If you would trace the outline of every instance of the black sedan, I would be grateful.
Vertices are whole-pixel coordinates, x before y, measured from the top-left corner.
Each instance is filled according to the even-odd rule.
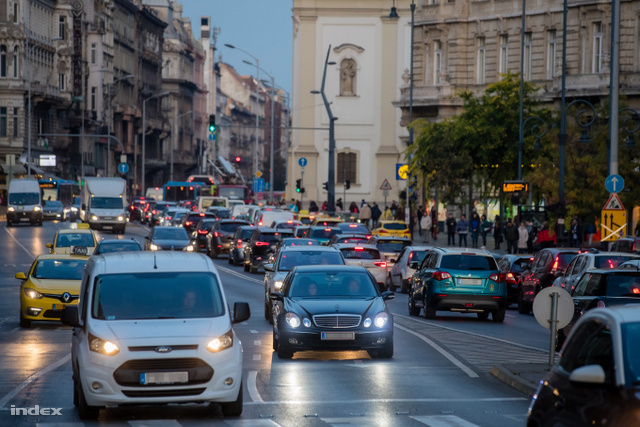
[[[379,293],[376,280],[365,268],[358,266],[332,266],[302,266],[293,268],[286,277],[282,286],[282,292],[273,292],[270,297],[273,304],[273,348],[277,353],[279,358],[290,359],[295,352],[309,350],[367,350],[372,357],[389,358],[393,357],[393,318],[384,300],[395,298],[393,292]]]
[[[167,251],[187,251],[191,252],[195,251],[195,247],[185,229],[180,227],[162,226],[158,226],[153,229],[149,235],[145,239],[145,250],[158,251],[162,250]]]
[[[248,221],[242,220],[222,219],[216,221],[213,225],[209,233],[205,237],[204,247],[208,255],[212,258],[217,258],[218,255],[226,253],[230,253],[230,248],[237,227],[250,225]]]

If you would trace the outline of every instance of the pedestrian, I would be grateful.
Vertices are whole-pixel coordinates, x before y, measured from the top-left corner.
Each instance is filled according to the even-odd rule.
[[[478,241],[480,233],[480,229],[481,223],[480,218],[476,212],[475,211],[472,215],[470,222],[472,242],[472,247],[477,249],[478,245]]]
[[[427,230],[431,230],[432,222],[431,217],[430,215],[425,213],[420,220],[420,228],[424,230],[425,230],[423,238],[423,242],[428,242],[428,234]]]
[[[327,200],[326,202],[325,200],[322,204],[321,210],[324,211],[326,211],[328,206]]]
[[[371,228],[370,223],[371,218],[372,216],[372,212],[370,206],[365,202],[360,209],[359,218],[360,218],[360,222]]]
[[[299,211],[296,203],[295,199],[292,198],[291,200],[291,204],[289,206],[289,210],[293,212],[297,212]]]
[[[357,204],[355,202],[351,202],[350,206],[349,207],[349,211],[353,214],[360,212],[358,210]]]
[[[390,208],[389,206],[385,207],[385,210],[381,217],[381,220],[384,221],[389,221],[393,219],[393,213]]]
[[[425,213],[422,206],[419,206],[417,212],[417,220],[418,226],[419,236],[422,236],[422,230],[423,232],[422,223],[422,217],[423,217]]]
[[[467,240],[467,236],[469,229],[469,223],[464,214],[462,214],[460,219],[457,223],[456,228],[459,238],[459,247],[467,247],[468,244]],[[464,240],[464,246],[462,243]]]
[[[410,211],[409,214],[409,225],[410,237],[413,241],[414,235],[414,230],[417,220],[417,215],[415,211]]]
[[[302,205],[300,200],[297,200],[296,203],[297,212],[301,212],[299,211],[302,210]]]
[[[527,253],[528,247],[527,243],[529,239],[529,233],[526,227],[524,222],[521,222],[518,228],[518,241],[517,245],[518,249],[518,253],[522,254]]]
[[[556,220],[556,224],[554,228],[555,233],[556,237],[557,247],[565,247],[566,243],[566,229],[564,224],[565,220],[562,216]]]
[[[448,245],[451,246],[455,246],[455,237],[457,221],[455,219],[452,213],[449,213],[445,224],[446,224],[447,229],[448,241]]]
[[[552,237],[548,225],[546,221],[544,221],[541,229],[538,233],[534,247],[534,249],[540,250],[546,248],[555,246],[556,242],[555,240],[556,236],[555,233]]]
[[[480,224],[483,244],[486,248],[487,240],[487,236],[491,231],[492,225],[490,221],[488,221],[486,215],[483,214],[481,217],[481,226]]]
[[[496,215],[494,219],[493,233],[494,237],[494,250],[498,250],[500,249],[500,245],[502,241],[503,235],[503,225],[501,219],[499,215]]]
[[[319,210],[319,209],[315,201],[311,201],[309,207],[309,212],[318,212]]]
[[[395,218],[398,210],[398,206],[397,201],[393,200],[390,208],[393,218]]]
[[[507,244],[507,254],[513,254],[517,252],[517,243],[519,239],[519,233],[517,229],[514,225],[510,218],[509,220],[508,218],[507,223],[505,230],[505,236]]]
[[[431,210],[431,215],[432,225],[431,230],[432,228],[432,237],[435,242],[437,240],[438,228],[438,213],[436,207],[436,205],[434,205]]]
[[[379,207],[376,202],[373,202],[373,206],[371,208],[371,217],[372,223],[371,228],[375,228],[375,227],[379,220],[382,214],[382,213]]]
[[[366,204],[365,199],[362,199],[360,206],[361,208]]]
[[[343,212],[344,210],[343,203],[341,198],[339,198],[336,203],[336,211],[338,212]],[[339,211],[338,210],[339,207]]]
[[[571,220],[570,229],[571,247],[578,248],[580,247],[581,241],[581,237],[582,232],[581,227],[578,222],[576,218],[575,218]]]

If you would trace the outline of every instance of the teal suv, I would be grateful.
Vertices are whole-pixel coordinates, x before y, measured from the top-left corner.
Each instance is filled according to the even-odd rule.
[[[492,255],[484,250],[455,248],[433,248],[426,255],[420,264],[413,262],[411,267],[417,270],[411,280],[408,301],[409,315],[418,316],[422,310],[426,319],[435,319],[437,311],[449,311],[471,313],[476,313],[479,319],[486,320],[491,313],[493,322],[503,322],[507,305],[507,288],[504,277]]]

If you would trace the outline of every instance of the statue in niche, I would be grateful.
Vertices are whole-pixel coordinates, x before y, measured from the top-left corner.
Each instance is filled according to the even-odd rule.
[[[355,61],[352,59],[346,59],[341,62],[340,85],[340,96],[355,96],[356,94],[355,88],[356,84],[356,76],[357,70]]]

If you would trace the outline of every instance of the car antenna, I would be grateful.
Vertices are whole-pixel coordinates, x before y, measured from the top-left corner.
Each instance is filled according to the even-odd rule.
[[[157,266],[156,255],[154,252],[154,269],[155,269],[159,268]]]

